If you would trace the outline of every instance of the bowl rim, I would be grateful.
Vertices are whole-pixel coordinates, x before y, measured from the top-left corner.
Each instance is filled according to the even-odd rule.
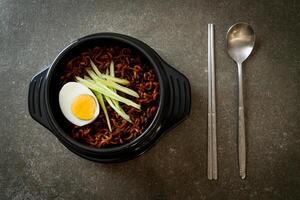
[[[97,33],[88,35],[80,38],[72,42],[63,49],[56,57],[50,66],[46,76],[45,87],[45,102],[48,115],[52,125],[54,126],[56,132],[58,132],[58,137],[73,146],[79,147],[81,151],[84,151],[92,153],[111,153],[123,151],[127,149],[136,147],[138,143],[143,141],[153,132],[157,132],[160,130],[155,130],[155,127],[162,127],[158,125],[162,117],[162,111],[165,100],[165,90],[163,86],[163,80],[162,75],[163,73],[159,66],[161,65],[160,61],[153,49],[146,44],[139,40],[135,38],[126,35],[115,33],[106,32],[102,33]],[[125,144],[115,146],[115,147],[100,148],[96,148],[80,142],[71,137],[69,134],[62,129],[60,124],[55,118],[51,108],[49,97],[51,92],[50,89],[52,75],[55,71],[57,65],[64,56],[70,51],[77,46],[95,39],[103,40],[107,39],[117,41],[115,42],[120,42],[129,46],[144,56],[147,60],[153,67],[157,75],[160,85],[160,97],[157,111],[152,121],[144,131],[143,133],[133,140]]]

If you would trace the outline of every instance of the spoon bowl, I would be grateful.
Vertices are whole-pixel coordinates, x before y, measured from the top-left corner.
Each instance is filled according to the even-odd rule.
[[[227,47],[228,53],[231,57],[234,60],[238,63],[242,63],[251,53],[253,49],[255,41],[255,36],[254,32],[252,28],[249,24],[245,23],[237,23],[232,26],[229,29],[227,33]]]

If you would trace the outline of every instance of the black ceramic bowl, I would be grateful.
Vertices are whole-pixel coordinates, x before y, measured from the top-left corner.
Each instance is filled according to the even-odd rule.
[[[52,132],[61,142],[65,146],[70,150],[78,155],[90,160],[101,162],[115,162],[127,160],[137,156],[149,149],[157,140],[162,135],[169,129],[175,126],[187,117],[190,112],[191,102],[190,84],[187,78],[182,74],[169,65],[163,60],[159,56],[154,50],[144,43],[132,37],[114,33],[98,33],[81,38],[73,42],[60,52],[52,64],[43,71],[34,76],[30,83],[28,101],[29,111],[33,119],[37,121]],[[58,93],[62,86],[59,79],[63,71],[63,66],[66,66],[68,61],[80,53],[82,49],[91,48],[95,46],[100,46],[107,44],[115,44],[119,46],[125,46],[139,53],[144,61],[149,62],[154,68],[157,74],[160,84],[160,98],[158,110],[152,122],[149,126],[139,137],[128,143],[114,147],[104,148],[99,149],[85,145],[73,139],[68,133],[70,131],[64,123],[64,117],[59,107],[58,98]]]

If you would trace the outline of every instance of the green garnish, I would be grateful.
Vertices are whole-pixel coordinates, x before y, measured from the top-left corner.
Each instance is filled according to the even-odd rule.
[[[140,109],[140,106],[141,105],[137,104],[131,100],[125,98],[117,94],[110,89],[106,86],[98,82],[96,82],[93,80],[86,80],[79,77],[76,77],[76,80],[80,83],[93,90],[102,94],[125,104],[129,106],[131,106],[135,108]]]
[[[110,132],[112,131],[109,116],[106,108],[104,98],[108,104],[114,109],[116,113],[129,122],[132,123],[130,117],[125,112],[122,108],[119,103],[120,102],[138,109],[141,109],[141,106],[131,100],[121,96],[116,92],[119,91],[137,98],[139,97],[138,93],[133,90],[128,88],[124,86],[129,84],[128,80],[115,77],[114,68],[114,64],[112,60],[110,64],[109,69],[106,70],[106,74],[102,74],[98,69],[96,65],[90,60],[91,65],[93,70],[89,69],[86,70],[89,76],[84,76],[84,78],[76,77],[77,82],[81,83],[92,90],[95,94],[104,113]]]
[[[110,133],[112,130],[108,114],[103,98],[102,94],[97,92],[95,92],[96,96],[99,101],[100,105],[103,110],[108,126]]]
[[[123,79],[112,76],[104,74],[101,73],[96,66],[92,61],[91,59],[90,62],[93,70],[99,77],[100,78],[101,78],[112,81],[116,83],[118,83],[124,85],[128,85],[129,83],[129,81],[125,79]]]
[[[110,66],[110,75],[111,77],[115,77],[114,68],[114,63],[115,62],[111,61]],[[122,112],[125,113],[121,106],[120,106],[118,101],[114,100],[113,101],[114,105]],[[106,71],[106,75],[107,75],[109,74],[108,69],[107,67]],[[112,90],[116,93],[117,93],[116,89],[112,88]]]
[[[106,80],[98,76],[97,75],[97,74],[90,70],[86,70],[92,79],[97,83],[102,84],[111,88],[113,88],[127,94],[138,98],[139,97],[138,93],[130,89],[120,85],[112,81],[108,80]]]
[[[115,62],[111,61],[110,66],[110,75],[113,77],[115,77],[114,70],[114,63]]]
[[[115,106],[111,99],[109,97],[105,96],[106,101],[107,101],[112,108],[123,118],[131,123],[133,122],[130,120],[129,114],[128,116],[125,112],[123,112]]]

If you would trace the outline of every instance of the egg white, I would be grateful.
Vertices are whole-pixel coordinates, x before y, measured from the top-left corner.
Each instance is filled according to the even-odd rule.
[[[61,89],[59,93],[59,104],[62,112],[65,117],[72,123],[78,126],[83,126],[90,123],[95,120],[97,116],[98,116],[100,111],[99,108],[99,104],[96,97],[90,89],[83,85],[79,83],[75,82],[67,82]],[[76,117],[73,113],[71,108],[74,101],[76,97],[77,97],[84,94],[89,95],[93,97],[96,103],[96,107],[94,115],[92,119],[90,120],[82,120]]]

